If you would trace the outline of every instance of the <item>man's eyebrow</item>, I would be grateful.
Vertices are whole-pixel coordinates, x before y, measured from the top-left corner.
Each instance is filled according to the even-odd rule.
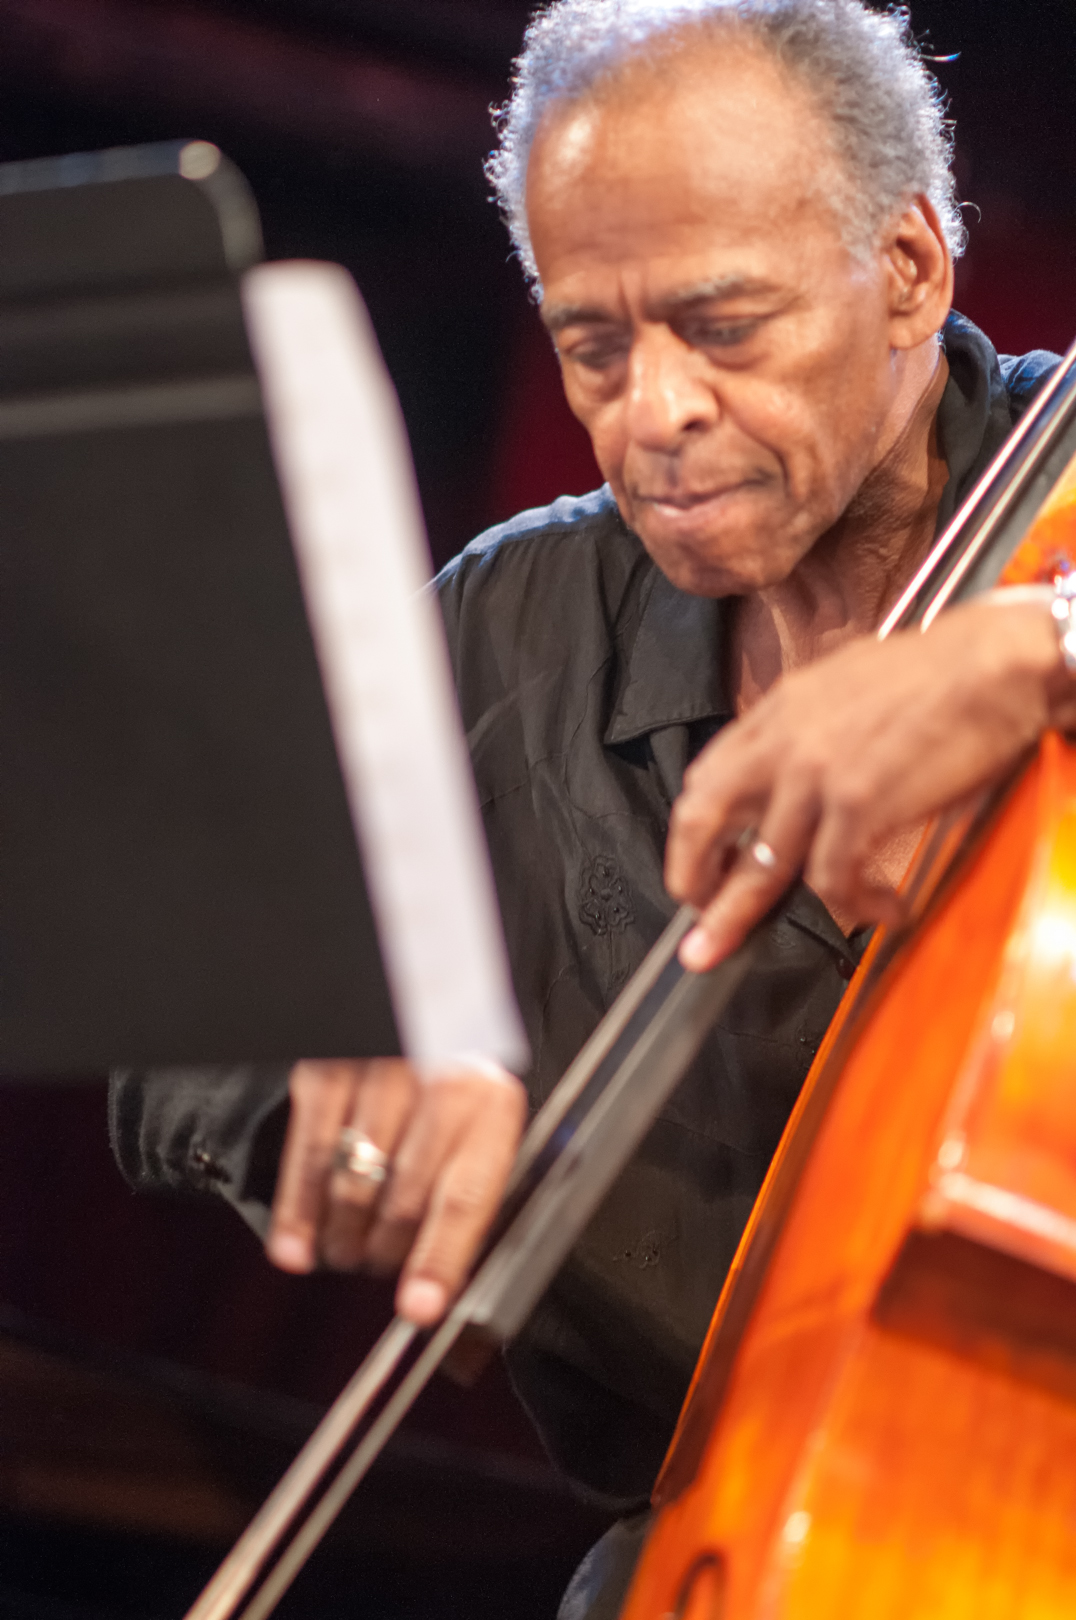
[[[613,324],[617,320],[617,316],[609,311],[598,306],[555,304],[543,302],[540,312],[542,321],[548,331],[553,335],[571,325]]]
[[[697,304],[760,294],[771,293],[775,290],[773,284],[760,278],[742,274],[732,274],[724,276],[705,279],[669,293],[654,305],[651,312],[659,318],[670,314],[674,314]]]
[[[775,290],[772,284],[760,278],[741,274],[732,274],[703,280],[675,290],[658,301],[648,312],[658,319],[673,315],[698,304],[737,297],[771,293]],[[618,322],[619,316],[609,309],[598,306],[544,303],[541,309],[541,318],[548,331],[554,334],[572,325],[612,325]]]

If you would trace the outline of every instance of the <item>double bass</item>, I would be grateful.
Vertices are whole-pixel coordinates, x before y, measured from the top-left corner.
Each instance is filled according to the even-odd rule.
[[[1076,745],[1053,732],[999,793],[931,830],[907,883],[908,925],[876,934],[804,1086],[728,1277],[654,1499],[658,1511],[621,1620],[986,1620],[1076,1614]],[[991,585],[1043,585],[1076,567],[1076,435],[1072,426],[1075,349],[1024,431],[1009,445],[882,628],[929,623],[945,605]]]
[[[1008,783],[929,829],[906,885],[906,922],[877,931],[806,1081],[729,1274],[654,1497],[657,1513],[620,1620],[894,1620],[1071,1615],[1076,1598],[1076,746],[1050,734]],[[497,1225],[470,1282],[442,1324],[427,1336],[396,1318],[194,1605],[187,1620],[265,1620],[432,1374],[450,1358],[461,1372],[518,1329],[753,964],[757,934],[709,973],[688,973],[676,953],[696,914],[682,907],[535,1119],[524,1140]],[[880,632],[926,625],[948,604],[997,585],[1042,588],[1076,568],[1076,345],[917,573]]]

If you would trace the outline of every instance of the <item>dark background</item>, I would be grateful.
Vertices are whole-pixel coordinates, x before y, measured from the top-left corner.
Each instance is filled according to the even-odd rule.
[[[481,177],[490,103],[502,100],[529,6],[505,0],[0,0],[0,161],[179,136],[215,140],[248,175],[261,209],[268,256],[338,259],[357,276],[407,416],[433,552],[440,562],[489,522],[597,481],[587,441],[561,401],[557,372]],[[101,1087],[0,1090],[0,1617],[179,1616],[218,1555],[387,1318],[389,1292],[352,1278],[289,1279],[269,1271],[254,1240],[223,1207],[131,1197],[108,1157]],[[469,1393],[438,1386],[293,1600],[289,1613],[436,1620],[478,1614],[550,1620],[571,1564],[605,1520],[570,1499],[550,1474],[495,1368]],[[1076,11],[1071,0],[920,0],[913,21],[937,56],[960,55],[937,68],[957,118],[959,182],[972,234],[956,301],[1005,351],[1066,347],[1076,334]]]

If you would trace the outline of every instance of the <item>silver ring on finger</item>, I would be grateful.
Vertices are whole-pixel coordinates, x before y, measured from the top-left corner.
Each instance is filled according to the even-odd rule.
[[[389,1156],[381,1149],[363,1132],[351,1127],[345,1127],[340,1134],[333,1161],[334,1170],[343,1173],[372,1188],[380,1188],[388,1178]]]
[[[775,872],[780,864],[779,857],[770,844],[760,838],[755,838],[749,847],[748,854],[758,867],[768,874]]]

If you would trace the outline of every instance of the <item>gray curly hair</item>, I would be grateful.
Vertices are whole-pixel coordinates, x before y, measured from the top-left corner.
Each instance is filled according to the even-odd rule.
[[[553,0],[530,21],[515,67],[511,97],[494,115],[500,143],[485,167],[528,281],[540,289],[524,204],[529,154],[541,120],[552,104],[577,102],[613,79],[623,64],[663,43],[680,44],[689,30],[709,34],[736,29],[754,38],[807,86],[832,127],[836,151],[849,180],[842,196],[833,197],[849,249],[860,256],[870,250],[882,225],[912,196],[924,194],[932,201],[953,257],[961,255],[967,239],[952,172],[953,140],[944,99],[915,42],[906,8],[875,11],[861,0]]]

